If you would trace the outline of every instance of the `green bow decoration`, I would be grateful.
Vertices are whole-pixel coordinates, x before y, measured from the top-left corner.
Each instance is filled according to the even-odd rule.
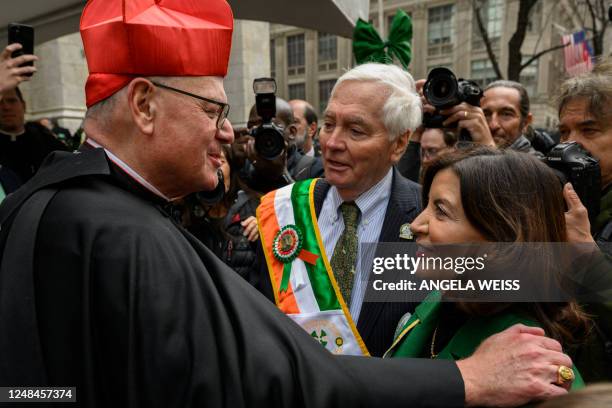
[[[389,35],[388,41],[384,42],[371,23],[358,19],[353,36],[353,49],[356,60],[358,64],[370,62],[378,62],[388,64],[392,64],[395,56],[406,70],[407,69],[412,57],[411,43],[412,39],[412,23],[411,18],[403,11],[399,9],[393,19]]]

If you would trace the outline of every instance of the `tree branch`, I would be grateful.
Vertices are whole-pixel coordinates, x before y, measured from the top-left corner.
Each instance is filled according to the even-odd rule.
[[[588,10],[590,14],[592,23],[593,41],[594,54],[597,56],[601,55],[603,52],[603,36],[605,32],[606,24],[607,23],[601,22],[596,9],[598,5],[591,0],[585,0]],[[598,26],[598,23],[602,23],[601,30]]]
[[[501,72],[497,58],[492,48],[492,45],[486,29],[482,20],[481,13],[480,15],[481,5],[478,0],[472,0],[473,10],[474,10],[478,28],[479,33],[485,45],[488,56],[491,62],[496,75],[498,79],[503,79],[503,76]]]
[[[509,80],[519,81],[522,59],[521,47],[525,39],[529,18],[530,12],[538,0],[521,0],[519,4],[519,11],[515,30],[511,38],[508,43],[508,63],[507,76]]]
[[[572,43],[566,43],[568,44],[563,44],[551,47],[547,49],[541,51],[535,54],[528,59],[525,63],[521,64],[519,72],[520,71],[521,71],[542,56],[550,52],[560,49],[564,48]]]
[[[597,28],[597,21],[596,14],[593,8],[593,6],[591,2],[591,0],[586,0],[586,2],[589,12],[590,13],[593,26],[593,31],[596,32]]]

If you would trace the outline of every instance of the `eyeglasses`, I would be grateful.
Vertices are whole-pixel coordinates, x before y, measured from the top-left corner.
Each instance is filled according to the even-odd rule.
[[[218,113],[216,124],[217,130],[222,128],[229,113],[230,105],[226,103],[221,102],[211,99],[200,96],[195,94],[166,85],[152,81],[151,82],[156,86],[166,89],[185,95],[204,101],[210,103],[220,106]]]
[[[442,149],[438,148],[421,148],[422,155],[426,157],[434,157],[438,155]]]

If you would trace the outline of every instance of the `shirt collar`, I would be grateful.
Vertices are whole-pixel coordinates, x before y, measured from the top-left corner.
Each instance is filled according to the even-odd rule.
[[[22,135],[25,134],[25,128],[23,131],[14,133],[0,130],[0,134],[6,135],[6,136],[10,137],[11,141],[16,141],[17,137]]]
[[[355,203],[361,211],[362,219],[368,217],[369,212],[375,208],[383,201],[387,200],[390,195],[393,173],[393,168],[391,167],[386,175],[377,183],[368,190],[361,194],[355,201]],[[333,208],[337,210],[344,201],[341,197],[336,187],[332,186],[330,189],[329,193],[332,200]]]
[[[128,165],[107,149],[102,146],[91,138],[87,138],[84,143],[86,143],[91,146],[95,148],[102,148],[105,152],[110,160],[128,175],[136,182],[144,188],[159,197],[160,197],[169,202],[171,200],[167,197],[155,187],[140,175]]]

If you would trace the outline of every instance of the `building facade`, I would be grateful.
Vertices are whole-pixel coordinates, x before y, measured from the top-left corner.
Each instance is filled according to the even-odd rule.
[[[502,74],[507,72],[507,44],[516,28],[519,5],[519,0],[372,0],[370,4],[370,21],[385,40],[395,12],[401,9],[411,16],[413,23],[413,57],[409,69],[415,78],[426,78],[428,72],[435,67],[448,67],[459,77],[473,79],[483,87],[497,78],[477,26],[474,7],[478,4],[493,50],[497,56]],[[279,96],[288,99],[304,99],[309,101],[320,114],[324,110],[335,80],[346,70],[354,65],[351,40],[300,28],[270,24],[270,54],[271,74],[277,81]],[[530,94],[536,127],[556,128],[557,118],[553,95],[564,77],[563,52],[558,50],[544,55],[522,70],[520,79]],[[527,33],[521,50],[524,62],[539,52],[561,43],[561,36],[566,32],[572,32],[579,24],[566,4],[557,0],[540,0],[531,11]]]
[[[247,121],[249,109],[254,103],[252,84],[254,78],[272,75],[277,81],[278,95],[286,99],[304,99],[310,102],[320,114],[325,108],[332,88],[337,78],[354,65],[351,40],[326,33],[269,23],[236,20],[228,76],[224,83],[231,107],[230,119],[235,126],[243,126]],[[425,78],[432,68],[443,66],[451,69],[460,77],[473,79],[484,86],[497,78],[478,31],[474,15],[474,4],[481,4],[483,18],[493,49],[498,57],[502,74],[507,70],[507,45],[517,23],[519,0],[371,0],[369,18],[384,40],[396,11],[402,9],[413,18],[413,58],[409,69],[415,78]],[[37,64],[38,72],[30,81],[22,85],[27,105],[28,119],[34,120],[46,117],[59,119],[60,125],[75,130],[80,125],[86,109],[83,89],[88,74],[80,34],[75,33],[38,45],[35,50],[40,59]],[[521,72],[521,81],[529,90],[536,127],[552,128],[556,127],[557,115],[554,104],[554,94],[564,77],[563,52],[559,50],[544,55]],[[522,50],[525,60],[539,52],[561,43],[561,35],[575,31],[580,23],[566,0],[540,0],[532,11]]]

